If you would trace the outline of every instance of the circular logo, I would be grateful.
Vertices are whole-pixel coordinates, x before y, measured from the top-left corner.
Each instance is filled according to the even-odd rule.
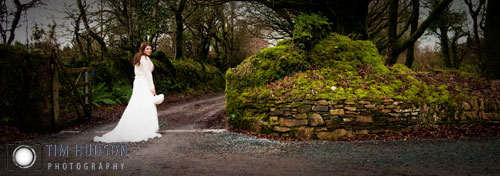
[[[19,145],[14,151],[12,157],[13,155],[13,161],[15,165],[21,168],[28,168],[32,166],[35,162],[36,158],[36,155],[34,150],[32,147],[25,145]]]

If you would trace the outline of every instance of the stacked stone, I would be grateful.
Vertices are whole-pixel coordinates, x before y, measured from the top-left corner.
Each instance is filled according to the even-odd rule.
[[[422,123],[435,122],[447,118],[447,107],[436,105],[418,105],[418,107],[409,102],[397,101],[392,98],[383,98],[376,100],[372,99],[350,100],[344,98],[337,101],[315,100],[304,100],[298,99],[285,101],[277,99],[269,99],[267,102],[263,101],[260,103],[265,104],[265,109],[264,113],[267,113],[267,117],[264,122],[259,123],[260,128],[265,128],[270,129],[273,134],[283,136],[289,136],[303,138],[335,140],[356,135],[366,135],[380,133],[384,133],[395,130],[398,130]],[[496,100],[492,101],[487,101],[483,99],[472,99],[469,101],[464,101],[462,105],[456,105],[455,109],[457,109],[452,120],[469,120],[473,119],[494,120],[498,120],[500,108],[500,101]]]
[[[463,100],[461,110],[462,108],[462,113],[458,113],[461,111],[457,111],[453,117],[457,120],[466,120],[470,119],[475,120],[494,120],[500,117],[500,101],[498,100],[487,100],[483,98],[475,98],[477,99],[472,99],[468,101],[464,101]]]
[[[466,100],[459,102],[454,103],[453,107],[447,107],[440,105],[432,105],[422,104],[422,112],[419,119],[424,122],[450,121],[463,122],[477,121],[490,122],[497,123],[500,116],[500,100],[490,100],[483,98],[471,98],[473,99]]]
[[[296,102],[301,102],[301,100],[288,101],[278,100],[274,101],[276,106],[269,108],[269,123],[266,124],[272,126],[272,130],[276,135],[306,138],[333,138],[328,134],[334,132],[349,136],[355,134],[363,135],[384,132],[388,129],[396,129],[413,125],[417,123],[419,109],[409,103],[405,103],[401,101],[396,101],[391,98],[384,98],[382,102],[376,102],[368,100],[360,100],[348,101],[344,98],[338,101],[314,100],[305,100],[303,104],[294,108]]]

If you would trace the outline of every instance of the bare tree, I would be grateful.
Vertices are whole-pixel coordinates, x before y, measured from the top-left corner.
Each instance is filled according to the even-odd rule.
[[[481,23],[480,18],[479,20],[480,16],[482,21],[483,17],[485,10],[486,0],[484,0],[474,1],[478,3],[475,3],[471,0],[464,0],[464,1],[468,8],[468,10],[473,22],[473,27],[472,25],[473,31],[473,39],[474,39],[473,43],[475,44],[474,48],[479,59],[480,58],[481,58],[482,51],[481,50],[481,41],[480,37],[479,30]]]
[[[388,45],[388,32],[387,28],[389,23],[389,5],[392,0],[374,0],[370,2],[367,21],[368,27],[369,39],[374,42],[378,49],[382,54],[386,53],[385,51]],[[414,11],[412,7],[414,1],[405,0],[398,4],[399,5],[397,15],[397,25],[396,25],[398,33],[397,32],[396,38],[401,38],[406,37],[408,31],[412,23],[413,17],[415,12],[418,12],[418,8]]]
[[[386,65],[392,65],[396,63],[398,56],[410,46],[414,44],[416,40],[421,37],[430,25],[438,18],[440,14],[453,0],[444,0],[440,1],[438,5],[434,8],[427,18],[422,22],[415,32],[411,33],[409,37],[405,39],[398,38],[397,28],[399,0],[392,0],[389,7],[389,12],[388,35],[388,57],[386,61]]]
[[[440,47],[443,60],[444,66],[449,68],[453,67],[458,68],[460,64],[461,60],[458,53],[458,40],[463,37],[467,36],[468,34],[465,29],[466,24],[466,16],[465,12],[458,10],[452,10],[450,7],[446,8],[436,20],[429,28],[430,35],[435,35],[439,40]],[[437,0],[430,0],[428,3],[429,8],[434,8],[438,5],[439,1]]]
[[[40,0],[32,0],[26,3],[22,4],[19,0],[15,0],[13,1],[15,5],[15,11],[11,12],[10,13],[8,8],[7,7],[6,2],[5,0],[0,2],[0,34],[2,37],[2,43],[11,45],[14,40],[16,27],[17,28],[18,28],[20,17],[21,19],[22,12],[26,12],[28,9],[37,7],[45,4]],[[7,37],[7,33],[9,33],[9,37]],[[9,18],[13,18],[12,20]]]
[[[410,33],[414,33],[418,29],[419,11],[420,5],[419,0],[412,0],[412,14],[410,20],[411,26]],[[411,68],[414,60],[414,48],[415,44],[414,43],[410,45],[407,50],[407,54],[405,62],[405,65],[410,68]]]
[[[73,33],[73,39],[75,43],[74,42],[73,46],[78,48],[77,49],[81,56],[87,60],[86,63],[88,64],[89,62],[87,53],[90,53],[90,51],[85,52],[83,48],[82,38],[85,37],[80,33],[80,29],[82,14],[78,12],[80,11],[78,9],[74,9],[70,7],[66,7],[64,11],[66,15],[66,19],[71,21],[72,28],[67,29]],[[91,47],[87,47],[88,50]]]
[[[93,39],[97,41],[102,48],[105,58],[109,58],[109,53],[105,41],[104,43],[104,39],[95,32],[93,30],[90,26],[88,21],[86,9],[86,2],[82,3],[82,0],[77,0],[77,4],[80,12],[81,18],[86,30]]]
[[[170,10],[174,12],[175,24],[175,54],[174,59],[179,59],[183,58],[183,44],[184,40],[183,39],[184,27],[184,23],[185,17],[183,17],[183,13],[185,9],[188,2],[188,0],[170,0],[166,1]]]
[[[248,20],[245,21],[247,26],[251,26],[253,30],[249,31],[255,36],[268,39],[278,39],[291,38],[293,30],[293,19],[299,12],[292,9],[278,9],[274,10],[260,3],[251,1],[249,2],[242,3],[243,8],[245,13],[241,14]]]

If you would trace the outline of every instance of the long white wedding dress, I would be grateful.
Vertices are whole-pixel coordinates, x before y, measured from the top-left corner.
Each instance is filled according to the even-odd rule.
[[[159,130],[157,111],[156,106],[153,101],[154,94],[151,91],[154,87],[152,76],[153,64],[148,57],[142,55],[140,62],[140,66],[135,66],[134,70],[135,74],[135,77],[133,85],[133,91],[128,104],[120,120],[115,128],[101,137],[97,136],[93,137],[95,142],[104,142],[108,143],[113,142],[133,142],[146,141],[151,138],[162,136],[156,132]]]

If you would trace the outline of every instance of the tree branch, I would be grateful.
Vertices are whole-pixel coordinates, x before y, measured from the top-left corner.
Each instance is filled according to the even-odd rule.
[[[405,49],[408,47],[421,37],[426,30],[431,24],[439,15],[453,0],[442,0],[433,10],[429,15],[422,23],[417,29],[407,40],[403,41],[401,45],[401,49]]]

